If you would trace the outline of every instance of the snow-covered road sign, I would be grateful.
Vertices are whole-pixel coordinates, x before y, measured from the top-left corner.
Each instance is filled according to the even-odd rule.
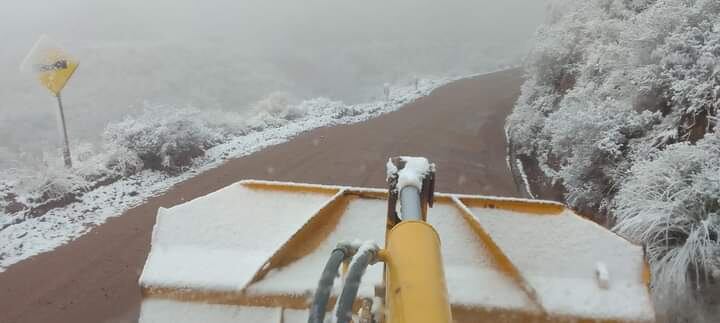
[[[56,97],[58,104],[58,112],[57,117],[59,130],[63,140],[63,156],[66,167],[71,168],[72,162],[66,125],[63,105],[60,93],[79,65],[78,61],[70,56],[66,53],[46,36],[44,34],[35,44],[20,66],[20,71],[36,74],[42,85],[49,89],[52,94]]]
[[[26,71],[30,71],[36,74],[41,84],[47,88],[57,97],[79,65],[78,61],[69,55],[52,42],[48,37],[43,35],[33,47],[21,66],[21,70]]]

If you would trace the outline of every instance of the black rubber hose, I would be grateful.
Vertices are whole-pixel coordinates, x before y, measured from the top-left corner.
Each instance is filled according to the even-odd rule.
[[[375,257],[376,250],[368,248],[360,251],[354,256],[346,278],[345,283],[336,307],[336,323],[347,323],[351,321],[352,311],[352,307],[356,298],[363,274]]]
[[[339,267],[345,258],[350,255],[346,248],[338,247],[332,251],[331,255],[325,266],[320,279],[318,285],[312,304],[308,321],[310,323],[323,323],[329,298],[336,275],[337,276]]]

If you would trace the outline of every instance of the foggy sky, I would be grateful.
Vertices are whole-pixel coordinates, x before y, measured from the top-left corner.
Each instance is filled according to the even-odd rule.
[[[298,100],[321,96],[352,102],[367,101],[380,94],[383,82],[401,83],[414,76],[441,76],[466,74],[494,69],[500,64],[517,63],[528,49],[534,31],[543,20],[545,3],[541,0],[464,0],[460,1],[398,0],[213,0],[209,1],[173,0],[24,0],[20,1],[0,0],[0,147],[19,148],[53,147],[57,145],[54,98],[30,76],[19,74],[18,65],[41,34],[47,34],[80,60],[80,68],[63,93],[71,139],[94,142],[105,125],[141,108],[144,101],[181,106],[190,105],[205,109],[247,111],[249,105],[275,91],[288,92]]]

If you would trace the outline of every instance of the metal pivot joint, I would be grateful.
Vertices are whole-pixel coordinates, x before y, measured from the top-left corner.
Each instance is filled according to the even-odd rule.
[[[422,220],[426,220],[427,214],[427,206],[432,207],[434,200],[435,178],[435,169],[433,164],[427,163],[432,166],[423,174],[418,174],[423,177],[418,179],[421,183],[421,190],[414,186],[407,186],[399,187],[399,175],[407,165],[407,157],[394,157],[389,159],[387,181],[389,189],[387,215],[388,229],[397,224],[402,220]],[[402,219],[400,217],[397,211],[397,204],[399,200],[402,213]]]

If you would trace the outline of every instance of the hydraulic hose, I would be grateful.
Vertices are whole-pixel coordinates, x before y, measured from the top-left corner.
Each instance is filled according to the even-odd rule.
[[[327,262],[321,275],[315,295],[312,304],[308,321],[310,323],[323,323],[329,298],[336,275],[337,276],[339,267],[344,260],[352,254],[352,253],[349,247],[344,245],[338,245],[338,247],[331,252],[331,255]]]
[[[348,323],[351,321],[352,313],[352,307],[357,296],[362,277],[366,269],[370,264],[375,262],[378,248],[376,245],[372,247],[360,248],[353,258],[339,299],[336,305],[336,310],[335,314],[337,323]]]

